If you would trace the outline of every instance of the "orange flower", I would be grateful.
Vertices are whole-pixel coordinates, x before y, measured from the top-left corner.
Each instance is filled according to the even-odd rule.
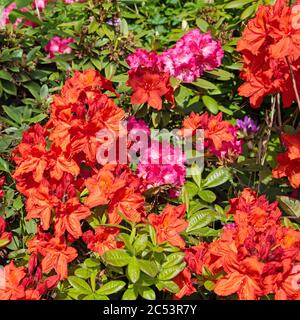
[[[124,246],[123,242],[119,241],[116,240],[116,237],[119,233],[119,229],[117,228],[101,227],[97,227],[95,230],[95,235],[94,232],[90,230],[84,233],[82,237],[84,242],[86,243],[89,249],[93,251],[98,253],[100,255],[109,250],[120,248],[123,248]]]
[[[85,205],[91,208],[102,205],[108,205],[108,213],[109,223],[114,224],[119,224],[122,220],[121,214],[130,221],[136,222],[140,222],[142,217],[144,214],[144,199],[140,192],[135,189],[140,186],[132,184],[134,174],[128,175],[127,173],[119,175],[117,171],[119,168],[106,165],[95,175],[86,180],[86,185],[89,191],[89,195],[85,200]]]
[[[68,247],[66,243],[60,238],[55,237],[55,238],[50,235],[39,232],[32,240],[29,240],[27,244],[29,252],[38,253],[43,257],[41,265],[43,273],[47,273],[54,269],[61,280],[66,279],[68,275],[68,263],[72,262],[77,256],[77,252],[75,248],[71,247]]]
[[[300,144],[299,140],[300,136],[300,133],[296,134],[297,135],[282,134],[282,141],[288,150],[284,153],[278,154],[277,159],[277,164],[278,162],[277,168],[273,169],[272,174],[274,178],[279,178],[288,177],[291,185],[295,189],[300,187]]]
[[[0,270],[0,300],[16,300],[21,299],[24,297],[25,293],[24,288],[21,284],[22,281],[26,274],[25,269],[24,267],[16,267],[13,261],[12,261],[7,265],[5,266],[3,270]],[[4,281],[4,283],[1,282]]]
[[[189,129],[193,130],[194,135],[196,129],[204,129],[205,146],[212,152],[216,151],[220,151],[222,148],[224,143],[234,141],[235,139],[231,130],[233,127],[229,122],[222,120],[223,115],[220,113],[215,116],[211,116],[206,112],[200,115],[193,112],[183,121],[183,129]]]
[[[49,188],[42,184],[38,188],[29,190],[28,193],[28,198],[26,202],[26,208],[27,214],[26,219],[28,220],[38,218],[41,220],[41,225],[44,230],[48,230],[50,226],[51,214],[52,210],[58,202],[58,200],[56,197],[49,194]]]
[[[87,179],[85,183],[88,190],[89,190],[89,194],[84,203],[91,208],[101,205],[107,205],[110,201],[116,191],[124,187],[126,183],[126,181],[122,179],[115,177],[111,171],[106,169],[105,165],[97,174]]]
[[[162,97],[164,96],[169,102],[173,103],[173,90],[170,84],[169,79],[169,75],[166,73],[147,70],[139,71],[134,71],[130,70],[129,73],[129,79],[127,83],[128,86],[132,87],[133,91],[133,95],[131,97],[131,104],[142,104],[146,103],[155,109],[160,110],[162,109]]]
[[[65,203],[61,203],[57,209],[56,216],[55,230],[55,234],[59,237],[63,235],[65,231],[66,231],[76,239],[78,239],[82,234],[80,221],[90,216],[91,214],[90,210],[85,206],[81,204],[77,198],[71,198]]]
[[[275,299],[298,299],[300,294],[300,287],[297,283],[300,276],[299,258],[300,238],[300,232],[292,229],[283,227],[280,223],[281,214],[276,202],[269,204],[264,196],[258,197],[255,192],[246,188],[239,197],[231,200],[231,207],[228,213],[233,214],[235,222],[224,227],[220,238],[209,244],[196,246],[186,250],[186,258],[187,266],[195,273],[202,274],[204,267],[208,268],[217,280],[215,280],[214,292],[220,296],[229,296],[235,294],[242,300],[256,300],[268,294],[275,294]]]
[[[181,299],[185,296],[189,296],[196,292],[196,290],[193,286],[193,282],[191,277],[191,273],[188,268],[184,268],[182,272],[172,280],[179,286],[180,290],[179,292],[174,295],[174,299],[176,300]]]
[[[152,224],[156,231],[157,240],[159,244],[163,243],[167,241],[174,246],[182,248],[186,247],[185,246],[185,242],[179,234],[184,231],[188,227],[188,222],[182,218],[184,216],[186,208],[184,204],[177,207],[167,204],[166,206],[160,215],[155,215],[157,214],[152,213],[148,215],[148,221]]]

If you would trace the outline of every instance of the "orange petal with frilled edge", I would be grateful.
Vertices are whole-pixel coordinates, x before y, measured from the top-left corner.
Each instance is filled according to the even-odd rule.
[[[240,300],[258,300],[256,299],[264,294],[259,286],[257,281],[252,278],[248,276],[245,276],[243,280],[243,282],[238,291],[238,295]]]
[[[240,288],[242,284],[245,277],[245,275],[243,275],[237,272],[233,272],[225,277],[217,281],[217,282],[214,288],[214,292],[218,295],[223,296],[227,296],[236,293]]]

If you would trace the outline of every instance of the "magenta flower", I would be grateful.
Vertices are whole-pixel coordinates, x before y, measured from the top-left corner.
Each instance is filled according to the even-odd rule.
[[[54,36],[48,43],[45,47],[45,51],[48,52],[49,52],[48,58],[51,58],[55,56],[55,53],[66,54],[68,54],[72,52],[72,47],[71,49],[68,45],[71,43],[75,42],[75,39],[71,37],[66,38],[64,39],[57,36]]]
[[[33,3],[33,7],[35,8],[39,8],[37,9],[42,10],[47,6],[48,0],[34,0]]]
[[[0,17],[0,28],[4,28],[6,24],[8,24],[10,23],[9,18],[9,16],[12,10],[16,9],[16,7],[17,7],[15,2],[14,2],[10,4],[10,5],[3,9],[2,14]],[[21,21],[21,19],[17,19],[17,21],[14,23],[16,24],[20,23]],[[18,20],[18,23],[17,22]]]
[[[148,125],[147,125],[145,121],[136,119],[134,116],[130,116],[127,120],[127,129],[128,133],[133,132],[134,134],[136,133],[143,132],[147,134],[148,135],[150,135],[150,129]]]
[[[194,29],[185,35],[176,43],[174,47],[162,53],[160,57],[160,62],[164,71],[170,73],[170,75],[186,82],[192,82],[201,76],[206,71],[212,70],[219,66],[224,55],[224,52],[219,41],[213,40],[210,33],[201,33],[198,29]]]
[[[147,50],[138,48],[134,53],[130,54],[127,58],[127,62],[131,70],[136,71],[140,68],[155,69],[159,66],[159,56],[154,52],[148,52]]]
[[[185,181],[186,170],[185,165],[185,157],[181,149],[182,148],[175,148],[168,143],[164,142],[152,141],[150,146],[143,154],[138,165],[137,172],[138,176],[143,178],[147,183],[147,189],[152,188],[164,185],[170,185],[174,188],[171,189],[170,196],[178,196],[179,194],[178,189],[182,187]]]

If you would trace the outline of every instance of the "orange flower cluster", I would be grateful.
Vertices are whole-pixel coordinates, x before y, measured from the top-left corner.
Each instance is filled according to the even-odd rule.
[[[272,172],[273,177],[277,178],[288,177],[291,185],[295,189],[300,187],[300,133],[296,134],[297,135],[282,134],[281,138],[284,145],[286,146],[287,150],[286,152],[277,155],[277,160],[278,164],[276,168]]]
[[[167,241],[174,246],[182,248],[186,247],[185,246],[185,242],[179,234],[184,231],[188,226],[188,222],[182,217],[185,215],[186,209],[185,204],[181,205],[177,207],[167,204],[163,211],[158,215],[152,213],[148,215],[148,221],[152,224],[156,231],[157,241],[159,244],[163,243]]]
[[[223,157],[231,153],[238,155],[242,153],[242,141],[237,139],[237,128],[232,125],[227,121],[223,120],[223,115],[220,111],[216,116],[210,115],[206,112],[201,115],[193,112],[183,121],[183,133],[185,128],[191,130],[194,135],[197,129],[204,129],[204,146],[210,153],[215,155],[219,157]]]
[[[277,0],[274,6],[268,5],[260,6],[254,19],[250,20],[237,47],[237,51],[241,53],[243,58],[244,66],[240,76],[246,82],[239,87],[239,95],[251,98],[250,99],[251,106],[255,108],[259,107],[265,96],[277,93],[282,93],[283,107],[289,107],[296,98],[293,88],[292,79],[292,73],[294,73],[298,89],[300,86],[300,79],[298,71],[300,67],[299,59],[300,55],[300,45],[299,41],[300,31],[300,26],[299,22],[300,14],[299,0],[292,6],[288,6],[288,1],[284,0]]]
[[[203,243],[186,250],[185,260],[192,272],[202,275],[206,267],[215,279],[214,292],[219,296],[229,296],[237,293],[239,299],[255,300],[268,295],[274,295],[275,299],[300,299],[300,232],[288,227],[283,227],[280,222],[281,213],[276,203],[269,204],[264,195],[259,197],[250,189],[244,189],[239,198],[235,198],[230,201],[231,206],[229,211],[234,217],[235,223],[224,227],[220,238],[209,244]]]
[[[32,255],[30,259],[28,268],[22,267],[16,267],[13,261],[6,265],[3,270],[0,270],[0,277],[3,271],[3,276],[4,282],[0,289],[0,300],[40,300],[45,293],[49,290],[53,289],[57,284],[60,278],[56,275],[52,276],[42,280],[42,273],[40,265],[38,265],[37,258],[35,255]]]
[[[120,121],[124,118],[125,114],[123,110],[117,106],[111,98],[101,90],[115,92],[111,83],[94,70],[87,70],[81,73],[76,71],[73,78],[67,80],[59,95],[54,96],[52,105],[50,118],[45,127],[37,124],[24,133],[22,141],[15,149],[12,157],[17,165],[14,175],[18,191],[26,197],[26,203],[27,219],[40,219],[40,229],[36,236],[28,242],[29,252],[36,254],[42,260],[41,267],[43,274],[54,270],[61,280],[67,277],[68,264],[78,256],[76,250],[68,244],[82,236],[82,223],[91,216],[91,208],[98,206],[107,206],[109,223],[120,223],[123,217],[131,221],[138,222],[145,216],[144,199],[141,193],[143,189],[143,183],[124,165],[109,165],[101,166],[96,160],[97,149],[106,141],[97,138],[97,132],[102,129],[108,129],[118,137],[120,133]],[[80,195],[85,188],[90,192],[84,203],[81,202]],[[102,231],[97,230],[93,247],[97,247],[97,242]],[[91,235],[85,233],[85,239],[90,243]],[[109,233],[113,229],[109,228],[103,234]]]

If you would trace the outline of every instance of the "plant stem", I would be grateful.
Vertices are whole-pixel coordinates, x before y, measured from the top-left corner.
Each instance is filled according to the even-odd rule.
[[[297,87],[297,85],[294,72],[291,65],[288,57],[286,57],[286,61],[288,65],[291,77],[292,77],[292,81],[293,87],[297,102],[299,110],[300,110],[300,100],[299,93]]]
[[[281,130],[282,126],[281,110],[280,107],[280,95],[281,94],[277,93],[276,100],[277,116],[278,121],[278,125],[280,128]]]

